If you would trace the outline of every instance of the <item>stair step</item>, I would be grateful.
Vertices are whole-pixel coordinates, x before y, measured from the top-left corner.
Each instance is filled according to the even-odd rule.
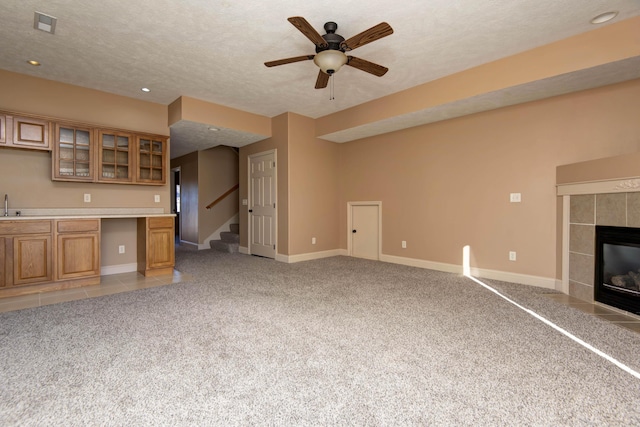
[[[210,243],[210,247],[213,249],[223,252],[233,253],[237,253],[239,250],[239,243],[233,243],[225,242],[221,240],[211,240]]]
[[[220,235],[221,240],[228,243],[239,243],[239,234],[231,232],[221,232]]]
[[[231,233],[239,234],[239,224],[231,224],[229,225]]]

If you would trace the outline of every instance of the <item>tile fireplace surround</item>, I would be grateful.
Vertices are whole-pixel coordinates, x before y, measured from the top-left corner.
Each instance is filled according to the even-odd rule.
[[[594,302],[595,248],[595,225],[601,225],[640,228],[640,179],[638,175],[640,160],[640,153],[558,167],[557,173],[557,195],[562,197],[563,204],[562,285],[563,292],[571,296],[587,302]]]

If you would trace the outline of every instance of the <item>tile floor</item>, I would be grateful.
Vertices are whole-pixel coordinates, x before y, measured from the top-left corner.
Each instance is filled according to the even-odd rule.
[[[598,304],[590,303],[583,301],[565,294],[546,294],[546,296],[566,305],[608,321],[617,325],[639,333],[640,333],[640,316],[636,316],[625,313],[621,311],[617,311]]]
[[[145,277],[135,272],[103,276],[99,285],[13,297],[0,299],[0,312],[12,311],[69,301],[107,295],[134,290],[179,283],[191,277],[175,270],[172,276]],[[640,316],[630,315],[604,307],[600,305],[586,302],[564,294],[546,294],[546,296],[571,307],[609,321],[621,327],[640,333]]]
[[[107,295],[141,289],[178,283],[187,280],[190,276],[174,270],[173,275],[160,276],[154,277],[146,277],[137,272],[124,273],[106,276],[102,276],[100,284],[96,285],[58,291],[44,292],[28,295],[4,298],[0,298],[0,312],[5,312],[48,305],[63,302]]]

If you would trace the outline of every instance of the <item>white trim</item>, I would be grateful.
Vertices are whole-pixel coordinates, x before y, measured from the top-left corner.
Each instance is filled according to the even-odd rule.
[[[616,179],[599,181],[575,183],[561,184],[557,184],[557,195],[560,196],[570,195],[593,194],[619,193],[624,192],[636,192],[640,191],[640,179],[636,178],[629,178],[625,179]]]
[[[249,251],[248,247],[239,246],[239,253],[244,254],[250,255]]]
[[[352,251],[352,208],[355,206],[377,206],[378,208],[378,260],[381,260],[382,255],[382,201],[352,201],[347,203],[347,252],[348,256],[353,256]]]
[[[563,205],[562,220],[562,252],[561,256],[562,272],[562,278],[560,284],[560,286],[556,288],[567,295],[569,294],[569,260],[570,222],[570,196],[565,194],[562,198]]]
[[[293,255],[284,255],[278,254],[275,260],[288,263],[295,263],[305,261],[320,259],[337,256],[347,256],[347,251],[344,249],[336,249],[332,250],[322,251],[316,252],[303,254]]]
[[[471,275],[488,279],[498,280],[506,282],[535,286],[550,289],[556,289],[556,278],[548,278],[486,269],[471,267]],[[381,255],[381,261],[386,262],[410,266],[463,275],[463,266],[454,264],[443,263],[425,260],[401,257],[389,255]]]
[[[471,267],[471,274],[474,276],[495,280],[519,284],[534,286],[547,289],[556,289],[556,280],[558,279],[523,274],[484,269],[475,268]]]
[[[137,263],[132,263],[128,264],[124,264],[109,266],[105,266],[101,267],[100,274],[102,276],[112,275],[117,274],[133,272],[137,271]]]
[[[461,274],[463,273],[463,269],[461,265],[450,264],[418,259],[386,255],[382,254],[380,260],[386,262],[403,265],[428,269],[452,273]]]

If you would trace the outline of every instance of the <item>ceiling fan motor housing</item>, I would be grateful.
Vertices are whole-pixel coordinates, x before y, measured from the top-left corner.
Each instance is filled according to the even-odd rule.
[[[337,29],[338,25],[334,22],[328,22],[324,24],[324,28],[327,33],[321,37],[326,41],[328,45],[327,47],[322,47],[316,46],[316,53],[326,50],[337,50],[342,52],[346,51],[341,47],[341,43],[345,40],[341,35],[334,33]]]

